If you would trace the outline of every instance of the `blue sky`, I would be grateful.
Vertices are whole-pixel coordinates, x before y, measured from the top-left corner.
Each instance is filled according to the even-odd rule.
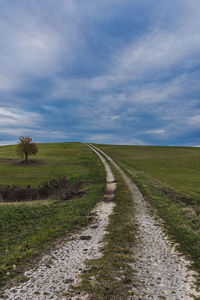
[[[200,146],[200,0],[170,0],[166,1],[154,0],[48,0],[0,0],[0,145],[16,143],[19,136],[28,134],[37,142],[53,142],[74,141],[118,144]]]

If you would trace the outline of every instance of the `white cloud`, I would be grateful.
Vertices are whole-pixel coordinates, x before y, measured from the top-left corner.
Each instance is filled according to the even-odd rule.
[[[0,45],[0,62],[1,68],[0,87],[0,91],[8,90],[25,89],[29,81],[39,77],[52,78],[63,69],[63,65],[67,66],[73,58],[74,50],[72,50],[83,42],[78,28],[79,24],[77,19],[72,17],[75,12],[72,1],[68,1],[67,7],[62,11],[63,6],[65,1],[55,1],[56,3],[51,2],[51,6],[46,6],[43,2],[32,5],[28,2],[20,5],[9,5],[5,4],[0,13],[0,34],[1,38]],[[59,12],[59,16],[55,13]]]
[[[185,70],[200,63],[199,55],[200,47],[200,24],[198,31],[194,23],[184,19],[188,26],[181,26],[170,31],[157,29],[147,33],[125,47],[121,48],[119,47],[113,55],[110,62],[107,67],[104,74],[85,79],[85,78],[72,79],[68,80],[61,78],[56,81],[49,95],[50,98],[68,99],[91,99],[95,96],[92,94],[102,92],[104,99],[109,96],[110,93],[114,94],[116,89],[122,89],[121,98],[115,94],[115,104],[119,101],[147,103],[167,101],[180,96],[185,88],[185,84],[187,81],[191,83],[191,79],[187,73],[182,72],[182,75],[173,75],[173,68]],[[167,82],[161,80],[163,76],[167,76],[171,78]]]
[[[66,140],[70,139],[72,134],[71,133],[67,133],[67,134],[62,131],[57,131],[50,129],[37,129],[20,127],[18,128],[10,128],[0,129],[0,134],[2,134],[8,136],[8,139],[6,140],[0,140],[0,145],[12,144],[16,144],[18,139],[18,137],[26,135],[29,136],[33,137],[33,138],[35,142],[41,141],[47,141],[51,139],[58,140]],[[14,139],[10,139],[9,140],[9,136],[13,137],[17,137]]]
[[[120,137],[116,134],[91,134],[87,136],[85,138],[87,142],[96,143],[116,144],[133,145],[142,145],[146,144],[142,141],[141,140],[130,137]]]
[[[3,91],[13,91],[11,90],[16,89],[19,83],[19,81],[16,77],[15,79],[10,76],[6,76],[2,74],[0,76],[0,92]]]
[[[35,127],[40,120],[41,120],[41,116],[37,113],[29,112],[17,109],[14,109],[2,107],[0,109],[0,125],[5,128],[7,128],[10,126],[20,126],[20,128],[23,124],[24,128],[26,126],[30,126]]]
[[[120,119],[120,116],[118,115],[112,115],[114,116],[110,116],[111,120],[116,120]]]
[[[16,144],[17,142],[18,137],[24,135],[30,135],[34,138],[39,135],[42,131],[40,128],[42,121],[40,114],[33,112],[26,111],[22,109],[16,109],[8,107],[0,107],[0,134],[1,138],[0,143],[1,145],[12,144]]]
[[[2,146],[11,145],[15,145],[16,144],[16,140],[3,140],[1,141],[0,139],[0,145]]]
[[[100,101],[99,101],[94,105],[90,105],[90,103],[80,104],[75,113],[73,113],[79,115],[81,120],[82,120],[80,128],[84,128],[87,130],[104,130],[108,129],[109,130],[113,129],[117,129],[121,127],[121,120],[119,115],[115,114],[115,109],[111,110],[109,105],[102,105]]]
[[[119,80],[123,80],[128,78],[137,79],[145,76],[146,78],[152,72],[162,71],[166,72],[172,67],[177,66],[177,64],[181,64],[184,68],[185,65],[193,62],[193,55],[196,54],[197,55],[200,48],[200,34],[193,28],[185,28],[184,30],[180,29],[171,32],[161,31],[160,30],[147,33],[146,37],[143,36],[137,43],[134,43],[123,50],[122,54],[117,58],[117,71]]]
[[[151,129],[153,130],[149,130],[142,132],[145,134],[161,135],[165,134],[165,130],[163,129]]]
[[[199,115],[195,115],[189,118],[188,120],[188,124],[192,126],[199,127],[200,125],[200,113]]]
[[[20,109],[13,109],[19,106],[20,101],[32,102],[27,96],[19,100],[14,92],[25,92],[30,93],[30,87],[38,93],[38,100],[34,101],[49,112],[48,121],[53,123],[49,116],[54,115],[58,116],[60,110],[60,120],[74,117],[75,128],[82,129],[86,132],[91,130],[96,131],[118,130],[129,126],[128,122],[133,126],[142,128],[135,131],[135,138],[141,134],[153,135],[158,138],[172,134],[176,135],[185,129],[184,125],[192,128],[200,125],[199,112],[194,112],[192,100],[195,96],[189,97],[195,89],[197,95],[199,82],[191,78],[190,69],[200,63],[199,55],[200,45],[199,1],[193,0],[183,0],[181,12],[176,12],[171,18],[173,22],[167,26],[163,26],[158,16],[158,20],[138,35],[133,32],[133,36],[121,41],[120,36],[115,39],[115,48],[111,44],[112,52],[105,64],[102,54],[102,61],[96,62],[106,65],[99,71],[95,72],[95,65],[91,73],[80,69],[83,63],[82,52],[88,52],[85,56],[90,62],[90,55],[95,55],[97,43],[96,29],[105,36],[105,29],[102,25],[111,18],[116,18],[114,13],[116,6],[124,4],[119,0],[109,2],[105,0],[91,3],[87,0],[83,5],[80,1],[50,0],[37,2],[31,1],[22,1],[19,6],[15,4],[5,5],[0,13],[0,33],[1,37],[0,46],[0,63],[1,67],[0,84],[0,91],[5,94],[11,92],[12,109],[6,108],[0,109],[0,132],[12,135],[33,134],[39,137],[46,135],[59,138],[68,138],[63,130],[44,129],[49,125],[37,114]],[[122,143],[143,143],[139,139],[129,138],[117,139],[116,135],[94,135],[89,138],[115,142]],[[155,127],[159,129],[146,130],[141,125],[144,119],[143,112],[150,118],[151,114],[157,122]],[[47,88],[42,86],[47,77],[52,85]],[[62,102],[62,109],[58,107],[61,100],[68,101],[66,108]],[[145,7],[146,1],[136,1],[138,6],[142,2]],[[153,8],[157,1],[150,1]],[[43,80],[39,88],[38,85],[39,79]],[[42,90],[40,98],[37,88]],[[112,11],[104,9],[109,7],[113,7]],[[98,51],[106,50],[101,47]],[[154,127],[144,124],[148,128]],[[94,24],[94,29],[89,25]],[[175,4],[169,4],[173,8]],[[72,68],[75,61],[75,69]],[[128,0],[129,4],[133,2]]]
[[[5,77],[9,78],[14,79],[20,76],[26,77],[27,75],[31,76],[35,75],[39,76],[46,75],[46,73],[56,69],[56,65],[59,61],[60,47],[61,42],[58,34],[49,28],[43,28],[41,24],[37,27],[33,27],[29,28],[28,24],[24,24],[24,28],[20,28],[20,26],[13,26],[0,22],[0,32],[3,37],[3,30],[7,29],[7,33],[2,42],[1,49],[0,59],[1,67],[1,72]]]

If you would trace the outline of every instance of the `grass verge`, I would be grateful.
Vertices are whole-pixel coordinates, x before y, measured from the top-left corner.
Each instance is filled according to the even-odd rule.
[[[115,171],[117,180],[116,205],[113,213],[110,218],[110,222],[107,229],[108,233],[104,238],[105,244],[103,251],[103,255],[100,259],[87,261],[88,269],[84,274],[83,273],[81,286],[77,287],[82,291],[89,293],[91,299],[100,300],[100,299],[109,300],[127,299],[127,298],[132,281],[132,268],[128,265],[131,261],[131,252],[134,242],[134,235],[136,228],[134,221],[133,214],[134,210],[133,201],[129,192],[125,184],[118,173]]]

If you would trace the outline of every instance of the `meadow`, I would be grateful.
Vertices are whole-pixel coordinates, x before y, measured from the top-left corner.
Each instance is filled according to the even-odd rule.
[[[39,152],[37,156],[33,157],[34,163],[27,165],[19,163],[19,159],[15,153],[15,146],[6,146],[0,147],[0,184],[26,186],[30,184],[35,187],[60,176],[66,176],[69,181],[82,183],[81,194],[67,200],[59,201],[51,198],[42,200],[6,203],[0,202],[0,286],[4,285],[11,277],[16,277],[22,281],[28,280],[22,276],[23,269],[53,246],[55,241],[88,224],[93,219],[89,215],[90,211],[102,197],[105,186],[105,171],[100,161],[85,144],[77,143],[58,143],[54,144],[38,144]],[[200,179],[200,148],[170,147],[130,146],[97,145],[104,151],[112,157],[127,173],[138,186],[146,199],[157,210],[158,214],[164,221],[164,225],[170,236],[180,244],[180,250],[186,255],[193,259],[195,268],[200,270],[200,219],[199,215],[200,197],[199,183]],[[102,299],[106,294],[109,299],[120,299],[125,297],[133,278],[128,264],[131,260],[130,250],[134,244],[134,232],[136,228],[133,215],[134,207],[130,194],[118,173],[114,170],[118,183],[116,198],[116,206],[108,227],[108,233],[104,239],[107,243],[104,249],[104,255],[101,259],[88,262],[89,270],[84,273],[81,289],[86,291],[96,299]],[[95,288],[90,282],[91,276],[95,276],[99,283]],[[118,272],[123,272],[124,280],[120,283],[116,280]]]
[[[38,144],[39,151],[37,155],[29,158],[36,163],[26,165],[19,163],[19,158],[15,152],[15,146],[0,146],[0,185],[13,184],[24,186],[30,184],[34,186],[45,183],[47,181],[60,176],[66,176],[69,180],[92,181],[99,172],[95,165],[97,162],[96,158],[91,153],[86,145],[79,143],[52,143],[47,144]]]
[[[165,228],[171,237],[180,244],[180,249],[186,256],[191,257],[194,263],[194,267],[200,271],[200,181],[200,148],[178,147],[163,147],[141,146],[96,145],[113,158],[125,171],[138,186],[146,200],[156,209],[159,216],[163,219]]]
[[[52,247],[52,242],[58,238],[65,236],[76,229],[86,225],[91,221],[91,217],[88,216],[90,211],[101,198],[103,194],[105,185],[105,175],[103,167],[98,159],[85,144],[77,143],[59,143],[55,144],[38,144],[39,152],[37,156],[32,158],[36,163],[25,165],[19,163],[15,151],[15,146],[4,146],[0,147],[0,184],[3,185],[13,184],[23,186],[29,185],[36,186],[42,184],[47,181],[65,175],[70,182],[82,182],[82,194],[71,199],[62,201],[50,199],[22,202],[4,203],[0,203],[0,286],[4,285],[8,279],[16,275],[21,276],[24,266],[40,255],[43,251],[47,251],[48,247]],[[23,276],[20,280],[26,280]]]
[[[200,202],[200,148],[182,147],[170,147],[148,146],[125,146],[101,145],[101,149],[104,150],[112,156],[112,158],[122,164],[124,168],[132,169],[143,172],[153,178],[161,182],[166,186],[170,187],[195,200]]]

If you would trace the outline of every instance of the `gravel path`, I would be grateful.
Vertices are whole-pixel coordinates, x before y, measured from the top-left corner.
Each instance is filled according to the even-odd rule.
[[[129,299],[139,299],[140,296],[143,300],[156,299],[183,300],[189,299],[193,299],[192,294],[199,296],[194,288],[195,284],[195,273],[189,269],[189,262],[181,255],[176,251],[175,246],[170,242],[159,223],[155,219],[150,212],[146,202],[144,201],[143,197],[138,190],[135,194],[135,217],[138,224],[138,233],[136,237],[136,247],[133,249],[135,262],[132,266],[135,276],[135,284],[133,287],[133,294]]]
[[[93,147],[107,158],[121,174],[125,181],[131,193],[134,200],[135,210],[135,218],[138,225],[138,232],[136,238],[135,246],[133,250],[134,263],[131,265],[134,273],[134,285],[131,292],[130,300],[148,300],[152,299],[181,300],[194,299],[193,294],[200,299],[200,293],[197,292],[195,288],[195,275],[198,275],[189,269],[189,262],[181,254],[176,251],[175,246],[170,241],[164,232],[161,225],[155,219],[146,202],[137,187],[116,163],[107,155],[102,151],[95,147]]]
[[[94,222],[84,230],[76,234],[71,235],[71,237],[63,241],[61,245],[54,251],[50,254],[46,255],[42,258],[38,268],[26,271],[24,276],[30,279],[23,284],[11,288],[4,291],[3,298],[0,299],[13,300],[29,300],[68,299],[87,299],[87,295],[76,295],[70,288],[70,284],[76,284],[79,280],[79,276],[86,267],[84,263],[85,259],[93,259],[100,258],[102,254],[101,251],[103,244],[102,240],[106,232],[106,228],[109,221],[109,217],[113,210],[114,204],[113,200],[116,187],[115,180],[110,168],[103,157],[98,152],[97,154],[105,166],[107,177],[107,187],[104,199],[96,207],[90,214],[95,218]]]

